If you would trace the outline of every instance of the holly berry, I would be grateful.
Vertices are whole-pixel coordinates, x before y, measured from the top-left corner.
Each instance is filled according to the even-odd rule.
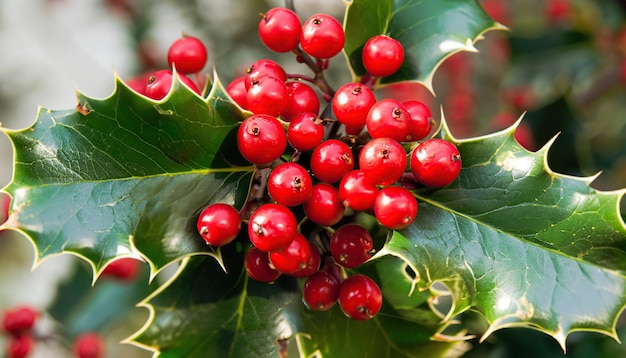
[[[244,266],[249,277],[260,282],[274,282],[281,274],[280,272],[270,266],[268,253],[260,250],[253,246],[245,253]]]
[[[260,250],[265,251],[274,251],[286,248],[293,240],[297,232],[297,222],[295,217],[291,210],[284,206],[272,203],[261,205],[251,216],[248,225],[248,234],[252,244]]]
[[[392,186],[381,189],[376,197],[374,204],[374,214],[378,221],[384,226],[393,230],[400,230],[409,226],[414,220],[418,211],[418,206],[417,201],[413,195],[407,189],[396,186]]]
[[[178,73],[185,74],[189,74],[199,72],[206,64],[208,56],[206,48],[202,41],[195,37],[187,35],[178,39],[171,44],[168,50],[167,59],[170,68],[175,68]]]
[[[29,332],[33,327],[39,315],[39,311],[29,306],[18,306],[4,312],[2,326],[4,331],[12,336],[17,337]]]
[[[150,76],[143,92],[149,98],[156,100],[160,100],[166,97],[172,87],[173,81],[173,72],[170,70],[158,70]],[[196,93],[200,95],[200,91],[194,82],[183,74],[177,74],[179,80]]]
[[[311,193],[313,183],[309,174],[305,168],[296,163],[287,162],[289,163],[283,163],[274,168],[270,174],[267,181],[267,187],[269,194],[273,200],[282,205],[287,206],[293,206],[300,205],[308,199]]]
[[[269,259],[272,266],[281,273],[288,274],[294,273],[306,267],[311,255],[311,247],[305,237],[300,233],[296,233],[290,244],[286,247],[282,249],[271,251],[269,253]]]
[[[288,122],[298,115],[305,112],[318,113],[320,109],[320,101],[315,91],[307,84],[300,82],[287,82],[286,86],[288,97],[288,101],[287,106],[284,111],[282,111],[280,115],[282,119]]]
[[[398,41],[386,35],[376,35],[369,39],[365,44],[362,51],[362,59],[365,69],[372,75],[378,77],[383,77],[391,75],[397,71],[401,66],[404,60],[404,50],[402,44]]]
[[[328,59],[338,54],[343,48],[345,41],[345,36],[343,28],[340,22],[332,16],[325,14],[315,14],[306,20],[302,26],[300,41],[301,46],[304,52],[318,59]]]
[[[227,85],[226,90],[228,94],[241,108],[246,110],[248,109],[247,98],[247,89],[245,88],[245,84],[246,76],[239,76],[233,80]]]
[[[201,237],[205,240],[207,244],[219,247],[227,244],[233,241],[239,233],[241,226],[241,220],[239,212],[231,205],[224,203],[214,203],[204,208],[200,214],[197,221],[197,229]]]
[[[354,274],[343,281],[340,288],[338,301],[340,307],[344,314],[350,318],[357,320],[368,320],[374,317],[379,311],[382,306],[382,293],[377,283],[367,276],[360,274]]]
[[[271,9],[264,14],[262,14],[262,18],[258,26],[258,32],[262,41],[267,47],[276,52],[288,52],[293,50],[298,46],[301,30],[301,25],[298,16],[292,11],[286,8],[281,7],[277,7]]]
[[[325,131],[323,121],[315,113],[309,112],[305,112],[296,116],[290,121],[287,133],[287,139],[290,145],[295,149],[301,151],[308,151],[314,148],[321,143],[324,138]]]
[[[104,340],[102,336],[96,333],[90,332],[85,332],[78,336],[75,341],[73,346],[73,350],[75,354],[78,358],[101,358],[105,357],[105,345]]]
[[[459,175],[461,167],[461,159],[460,154],[456,146],[450,142],[439,138],[431,138],[417,145],[411,155],[410,164],[411,170],[417,181],[427,186],[434,187],[442,187],[447,185],[454,181]]]
[[[239,150],[243,157],[252,163],[261,165],[269,163],[280,157],[286,148],[287,144],[287,136],[285,131],[279,121],[274,117],[263,114],[256,114],[245,119],[239,127],[237,137],[237,142]]]
[[[326,311],[333,307],[337,302],[339,295],[340,282],[331,273],[325,270],[320,270],[320,271],[311,276],[306,279],[303,289],[303,301],[311,310],[320,311]]]
[[[253,83],[259,79],[266,76],[273,77],[283,82],[287,81],[287,75],[285,71],[279,64],[274,61],[267,59],[260,59],[253,63],[246,71],[244,84],[247,92]]]
[[[352,170],[345,175],[341,180],[339,186],[339,197],[344,207],[359,211],[369,210],[373,205],[379,188],[372,182],[368,180],[364,171],[360,170]]]
[[[387,98],[379,101],[373,105],[368,113],[366,120],[366,126],[368,131],[373,138],[377,138],[386,137],[394,139],[399,142],[410,141],[408,124],[410,120],[410,116],[403,104],[399,100],[391,98]]]
[[[365,85],[357,82],[350,82],[340,87],[336,92],[332,100],[332,106],[333,112],[338,121],[343,124],[350,127],[361,127],[365,125],[367,116],[371,108],[376,102],[376,98],[372,90]]]
[[[264,76],[257,79],[253,80],[247,92],[246,98],[248,109],[255,114],[267,114],[273,116],[278,116],[287,108],[289,101],[289,95],[284,81],[275,77],[268,76]]]
[[[6,347],[6,352],[7,358],[24,358],[28,357],[32,350],[35,344],[35,339],[30,334],[27,334],[16,337],[12,337],[9,341]]]
[[[345,224],[336,230],[333,234],[330,240],[330,250],[332,255],[339,264],[348,268],[356,268],[370,258],[373,252],[373,239],[367,230],[361,226],[356,224]]]
[[[321,181],[329,183],[334,183],[340,181],[342,177],[354,167],[354,160],[352,152],[349,146],[340,140],[334,139],[330,139],[320,143],[313,151],[310,160],[310,168],[313,174]]]
[[[421,101],[413,100],[403,102],[403,104],[409,114],[409,120],[408,124],[410,140],[413,141],[418,141],[427,137],[433,129],[433,122],[431,112],[428,106]]]
[[[359,154],[359,167],[371,183],[378,185],[389,185],[397,181],[405,171],[407,162],[405,150],[400,143],[393,139],[384,137],[382,138],[375,138],[364,145]]]
[[[310,242],[308,242],[310,254],[309,260],[305,264],[305,265],[298,270],[288,275],[298,278],[308,277],[314,274],[319,271],[319,269],[321,262],[321,256],[319,252],[315,246]]]
[[[308,200],[304,202],[303,207],[305,213],[309,220],[320,225],[327,226],[331,226],[339,222],[344,217],[344,207],[340,198],[338,190],[333,186],[327,183],[318,183],[312,186],[311,194]]]
[[[141,261],[134,258],[124,257],[115,260],[109,263],[105,268],[102,273],[102,277],[111,277],[119,280],[125,282],[129,282],[133,281],[138,275],[140,271],[141,267]]]

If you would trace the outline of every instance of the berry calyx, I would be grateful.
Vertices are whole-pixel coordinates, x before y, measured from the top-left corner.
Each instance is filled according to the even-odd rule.
[[[178,73],[185,74],[190,74],[199,72],[205,65],[208,58],[208,54],[205,46],[202,41],[195,37],[186,35],[172,43],[168,49],[167,60],[170,68],[175,68]]]
[[[300,205],[308,199],[311,193],[313,183],[309,174],[305,168],[296,163],[287,162],[289,163],[283,163],[274,168],[268,177],[267,186],[269,194],[276,203],[286,206],[293,206]]]
[[[404,60],[404,50],[402,44],[397,40],[385,35],[376,35],[369,39],[364,45],[362,53],[362,60],[365,68],[372,76],[381,77],[389,76],[396,72],[401,66]]]
[[[102,336],[96,333],[90,332],[86,332],[77,337],[74,343],[73,349],[76,357],[81,358],[101,358],[105,357],[105,345],[104,340]]]
[[[289,9],[281,7],[275,7],[263,14],[258,26],[258,33],[263,43],[271,50],[282,53],[292,51],[298,46],[301,30],[301,24],[297,15]]]
[[[302,26],[300,38],[300,43],[303,51],[313,57],[320,59],[328,59],[338,54],[343,48],[345,41],[345,36],[343,28],[340,22],[332,16],[325,14],[315,14],[306,20]]]
[[[291,210],[284,206],[272,203],[268,203],[257,208],[250,218],[248,225],[248,233],[250,240],[255,247],[262,251],[274,251],[286,248],[293,240],[297,232],[297,222],[295,217]]]
[[[323,122],[315,113],[309,112],[305,112],[296,116],[290,121],[287,132],[287,139],[289,144],[295,149],[303,152],[311,150],[321,143],[324,138],[325,130]]]
[[[372,138],[388,137],[400,142],[410,141],[408,124],[410,115],[402,103],[398,100],[391,98],[387,98],[379,101],[373,105],[368,113],[366,120],[366,127]]]
[[[373,239],[367,230],[361,226],[356,224],[345,224],[336,230],[331,237],[330,242],[330,251],[335,260],[342,266],[349,268],[355,268],[359,266],[369,259],[373,253]]]
[[[392,186],[381,189],[376,197],[374,204],[374,215],[381,224],[389,229],[396,230],[400,230],[409,226],[414,220],[418,211],[418,206],[417,201],[413,195],[407,189],[396,186]]]
[[[342,177],[354,167],[354,160],[352,152],[349,146],[340,140],[334,139],[329,139],[318,145],[312,152],[310,160],[310,168],[313,174],[321,181],[329,183],[334,183],[340,181]]]
[[[306,279],[303,289],[303,301],[309,309],[316,311],[326,311],[333,307],[338,302],[340,284],[338,280],[329,272],[325,270],[320,270],[320,271],[311,276]]]
[[[287,144],[287,136],[285,131],[279,121],[274,117],[263,114],[256,114],[245,119],[239,127],[237,137],[237,142],[239,150],[243,157],[252,163],[261,165],[269,163],[280,157],[286,148]]]
[[[342,85],[336,92],[332,100],[332,106],[333,112],[339,122],[347,126],[356,127],[365,125],[367,116],[371,108],[376,102],[376,98],[372,90],[365,85],[357,82],[353,82]]]
[[[342,283],[339,292],[338,302],[343,313],[350,318],[357,320],[368,320],[374,317],[379,311],[382,306],[382,293],[377,283],[367,276],[360,274],[355,274],[345,279]]]
[[[364,173],[368,180],[374,184],[384,186],[389,185],[395,182],[401,177],[405,170],[407,162],[405,151],[401,144],[395,140],[390,138],[383,137],[373,139],[363,146],[359,154],[359,167]]]
[[[282,274],[278,271],[270,266],[268,253],[260,250],[253,246],[252,245],[246,253],[244,260],[244,266],[249,277],[260,282],[273,282]]]
[[[443,187],[453,182],[458,176],[460,172],[462,163],[460,154],[456,146],[450,142],[439,138],[431,138],[417,145],[411,154],[410,164],[411,170],[418,182],[430,187]]]
[[[241,220],[239,212],[231,205],[224,203],[214,203],[203,209],[198,218],[197,223],[197,229],[201,237],[205,240],[207,244],[219,247],[227,244],[233,241],[239,233],[241,225]]]
[[[325,226],[331,226],[339,222],[344,216],[344,207],[340,198],[338,190],[332,185],[327,183],[316,183],[312,188],[311,194],[308,200],[304,202],[303,207],[305,213],[309,220],[317,224]]]

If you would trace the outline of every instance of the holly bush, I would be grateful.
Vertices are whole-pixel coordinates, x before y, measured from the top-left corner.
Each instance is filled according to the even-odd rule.
[[[472,70],[462,59],[479,48],[481,40],[506,30],[507,16],[516,4],[451,0],[345,1],[345,13],[339,28],[308,38],[304,29],[293,45],[274,30],[258,30],[269,47],[284,53],[280,61],[298,72],[254,78],[255,67],[239,73],[246,89],[232,90],[236,79],[222,80],[219,62],[204,80],[197,63],[187,70],[180,57],[168,58],[174,72],[153,73],[138,88],[131,79],[115,78],[115,90],[108,98],[93,98],[78,92],[76,108],[62,110],[40,109],[32,126],[18,130],[0,128],[14,145],[14,179],[3,190],[12,197],[8,218],[0,228],[21,232],[35,244],[36,263],[63,252],[79,256],[93,269],[94,290],[107,275],[151,282],[169,266],[177,269],[162,286],[127,291],[106,291],[109,301],[121,296],[149,310],[149,319],[126,341],[165,357],[252,356],[393,357],[455,357],[476,354],[501,331],[524,332],[527,327],[553,339],[565,351],[567,338],[577,331],[599,332],[618,341],[618,319],[626,303],[626,227],[619,209],[624,189],[600,190],[591,186],[599,176],[561,172],[552,166],[557,137],[531,136],[544,109],[567,105],[568,95],[588,104],[597,91],[562,90],[557,84],[540,93],[533,86],[532,76],[557,68],[582,66],[569,62],[540,66],[537,59],[555,43],[573,46],[589,40],[589,35],[564,26],[578,12],[555,0],[547,12],[549,20],[561,27],[550,39],[509,38],[510,51],[526,54],[508,83],[497,83],[506,95],[508,118],[495,105],[475,108],[469,103],[489,86],[466,87],[470,76],[498,76],[506,61],[474,63]],[[375,197],[384,192],[389,196],[355,208],[367,194],[364,190],[340,199],[341,211],[333,220],[319,219],[328,209],[323,201],[308,205],[309,196],[297,202],[271,174],[282,164],[293,163],[305,168],[293,192],[324,183],[328,191],[346,189],[340,180],[353,168],[366,167],[361,155],[375,139],[396,136],[403,155],[392,163],[376,162],[371,170],[386,178],[372,184]],[[344,83],[357,83],[361,93],[371,89],[378,104],[392,98],[399,104],[418,96],[438,122],[423,138],[406,137],[398,123],[412,116],[396,104],[380,132],[369,117],[357,129],[348,125],[333,105],[336,92]],[[292,120],[275,100],[286,96],[285,82],[307,84],[319,102],[311,121],[325,129],[321,144],[301,150],[285,136]],[[270,203],[291,214],[304,243],[284,261],[305,257],[296,270],[284,270],[270,279],[255,279],[246,256],[252,245],[271,256],[295,240],[278,247],[272,239],[288,230],[278,214],[258,214]],[[366,65],[372,55],[365,43],[379,34],[398,41],[404,52],[398,70],[375,77]],[[316,307],[302,301],[309,277],[320,269],[339,285],[339,303]],[[334,234],[355,223],[365,231],[359,240],[364,258],[355,265],[333,251]],[[374,309],[357,304],[357,316],[346,306],[351,294],[341,292],[353,276],[373,281],[366,294],[359,291],[351,296],[382,296],[382,304]],[[413,162],[424,143],[448,142],[455,155],[438,146],[434,154],[445,169],[426,168],[435,180],[422,179]],[[204,209],[218,203],[235,208],[240,218],[219,224],[236,233],[215,242],[207,238],[219,220],[206,217]],[[335,142],[346,147],[339,164],[318,158],[317,148]],[[263,116],[278,124],[277,138],[250,143],[267,130],[266,124],[248,124]],[[61,295],[51,313],[63,322],[73,298]],[[306,26],[324,24],[331,15],[298,20]],[[145,261],[149,272],[137,277],[135,263]],[[400,159],[400,173],[391,180],[386,177]],[[453,164],[460,164],[460,171],[442,182]],[[335,82],[333,67],[343,69],[343,82]],[[285,8],[298,11],[298,2],[286,1]],[[79,336],[79,323],[66,335]],[[279,259],[275,259],[266,269],[275,270]],[[335,63],[343,55],[345,69]],[[411,216],[410,202],[418,203]],[[390,146],[380,152],[390,157]],[[268,19],[269,7],[260,20]],[[486,55],[496,56],[500,47]],[[438,107],[437,96],[445,98]]]

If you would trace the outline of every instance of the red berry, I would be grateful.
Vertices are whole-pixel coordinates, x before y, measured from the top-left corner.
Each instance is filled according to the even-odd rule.
[[[273,200],[282,205],[287,206],[293,206],[300,205],[308,199],[311,193],[313,183],[309,174],[305,168],[296,163],[287,162],[279,165],[273,169],[268,178],[267,183],[268,191]]]
[[[375,216],[382,225],[393,230],[400,230],[405,228],[413,222],[418,212],[418,206],[417,201],[413,195],[407,189],[396,186],[392,186],[381,189],[376,197],[374,204],[374,212]]]
[[[339,264],[348,268],[356,268],[370,258],[373,252],[373,239],[366,229],[356,224],[345,224],[336,230],[333,234],[330,240],[330,250],[332,255]]]
[[[320,311],[327,311],[335,305],[338,299],[340,284],[338,280],[329,272],[325,270],[321,270],[306,279],[303,289],[303,301],[311,310]]]
[[[298,16],[292,11],[286,8],[280,7],[276,7],[263,14],[258,26],[258,32],[263,43],[270,49],[277,52],[288,52],[293,50],[298,46],[301,30],[301,25]]]
[[[367,116],[371,108],[376,102],[376,98],[373,92],[370,88],[363,84],[355,82],[351,82],[343,85],[336,92],[332,100],[332,106],[333,112],[338,121],[347,126],[354,127],[361,127],[365,125]]]
[[[359,167],[365,174],[369,181],[377,185],[389,185],[397,181],[404,172],[407,164],[406,153],[402,145],[395,140],[390,138],[375,138],[366,144],[361,150],[359,154]]]
[[[334,183],[340,181],[342,177],[354,167],[354,160],[352,152],[346,143],[336,139],[329,139],[318,145],[313,151],[310,160],[310,167],[313,174],[321,181],[329,183]]]
[[[30,331],[33,327],[39,313],[36,309],[28,306],[18,306],[20,307],[15,307],[4,312],[3,319],[3,330],[9,334],[15,337],[22,335]]]
[[[307,19],[303,24],[300,39],[300,43],[303,50],[309,55],[318,59],[328,59],[338,54],[343,48],[345,40],[345,36],[343,28],[340,22],[332,16],[325,14],[316,14]]]
[[[402,44],[397,40],[385,35],[378,35],[371,38],[365,43],[362,54],[363,65],[370,74],[377,77],[383,77],[391,75],[397,71],[401,66],[404,60],[404,50]]]
[[[374,317],[379,311],[382,306],[382,293],[378,285],[370,278],[361,274],[355,274],[345,279],[342,283],[340,288],[338,301],[341,309],[347,317],[357,320],[368,320]]]
[[[296,116],[290,121],[287,133],[287,139],[290,145],[295,149],[301,151],[308,151],[314,148],[324,140],[325,131],[323,122],[315,113],[305,112]]]
[[[6,347],[7,358],[23,358],[28,357],[32,350],[35,344],[35,340],[31,334],[26,334],[16,337],[12,337],[8,343],[9,343]]]
[[[244,82],[246,90],[249,90],[252,84],[259,79],[266,76],[273,77],[278,79],[284,83],[287,79],[287,75],[284,69],[277,63],[271,60],[267,59],[260,59],[253,63],[246,71],[245,80]]]
[[[370,209],[373,205],[375,199],[378,192],[377,186],[366,178],[365,172],[361,170],[352,170],[345,175],[340,182],[339,187],[339,196],[342,203],[346,208],[350,208],[357,211],[362,211]]]
[[[315,246],[309,241],[310,251],[310,258],[302,268],[288,275],[298,278],[304,277],[308,277],[314,274],[319,271],[321,261],[321,257],[319,252]]]
[[[178,73],[185,74],[189,74],[199,72],[206,64],[208,56],[206,48],[202,41],[195,37],[186,35],[185,36],[174,41],[168,49],[167,58],[170,68],[175,68]]]
[[[399,142],[410,141],[408,124],[410,120],[410,115],[402,103],[398,100],[391,98],[386,98],[375,103],[371,108],[366,119],[366,126],[368,131],[373,138],[389,137]]]
[[[285,248],[292,242],[297,232],[297,222],[295,216],[287,207],[277,204],[270,203],[259,206],[250,218],[248,225],[248,234],[252,244],[260,250],[265,251],[273,251]]]
[[[240,126],[238,130],[237,143],[240,151],[244,158],[255,164],[266,164],[271,162],[280,157],[286,148],[287,144],[287,136],[285,131],[279,121],[275,118],[271,116],[262,114],[256,114],[245,119]]]
[[[300,82],[287,82],[286,85],[288,97],[288,103],[286,108],[280,115],[282,119],[288,122],[292,120],[296,116],[302,113],[309,112],[317,114],[320,109],[320,101],[315,91],[307,84]]]
[[[239,76],[229,83],[227,87],[226,86],[226,91],[233,100],[238,105],[243,109],[248,110],[247,97],[247,91],[245,87],[245,82],[246,76]]]
[[[304,202],[303,207],[305,214],[312,222],[325,226],[331,226],[339,222],[344,217],[344,207],[340,198],[338,190],[333,186],[327,183],[318,183],[312,186],[312,192],[308,200]]]
[[[286,274],[292,274],[301,269],[306,268],[307,263],[310,259],[311,253],[311,247],[305,237],[300,233],[296,233],[291,243],[286,247],[282,249],[271,251],[269,253],[269,260],[273,267],[280,272]]]
[[[134,280],[138,275],[140,271],[141,267],[141,261],[134,258],[124,257],[115,260],[109,263],[105,268],[102,273],[102,277],[111,277],[126,282],[130,282]]]
[[[458,176],[461,168],[461,159],[459,151],[455,145],[445,140],[437,138],[431,138],[419,144],[412,152],[410,163],[411,170],[417,181],[427,186],[434,187],[442,187],[447,185],[454,181]]]
[[[256,114],[265,114],[273,116],[277,116],[285,110],[289,102],[289,97],[286,85],[283,81],[275,77],[268,76],[264,76],[252,82],[248,90],[246,98],[248,107],[250,111]]]
[[[247,274],[254,280],[262,282],[274,282],[281,274],[280,272],[270,266],[268,253],[260,250],[253,246],[246,252],[244,264]]]
[[[9,212],[11,200],[11,196],[1,193],[0,194],[0,224],[4,223],[8,218],[9,216]]]
[[[155,100],[160,100],[166,97],[172,87],[173,81],[173,72],[170,70],[158,70],[149,77],[143,93],[148,97]],[[196,93],[200,95],[200,91],[194,82],[183,74],[177,74],[179,80]]]
[[[408,122],[410,141],[418,141],[427,137],[432,130],[433,124],[431,112],[427,105],[422,102],[415,100],[410,100],[408,101],[402,102],[409,114],[409,124]]]
[[[224,203],[214,203],[203,209],[197,220],[197,229],[201,237],[205,240],[207,244],[220,247],[232,242],[238,236],[241,226],[241,219],[238,210],[231,205]]]
[[[103,337],[99,334],[90,332],[86,332],[77,337],[74,343],[73,349],[75,354],[78,358],[101,358],[105,357],[105,343]]]

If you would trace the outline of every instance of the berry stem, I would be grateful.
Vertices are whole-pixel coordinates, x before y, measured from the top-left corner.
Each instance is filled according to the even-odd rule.
[[[296,56],[302,60],[314,73],[315,75],[312,82],[314,84],[323,92],[331,96],[332,97],[334,95],[335,91],[330,85],[327,81],[324,76],[324,70],[317,65],[315,61],[298,46],[297,48],[293,50]]]

